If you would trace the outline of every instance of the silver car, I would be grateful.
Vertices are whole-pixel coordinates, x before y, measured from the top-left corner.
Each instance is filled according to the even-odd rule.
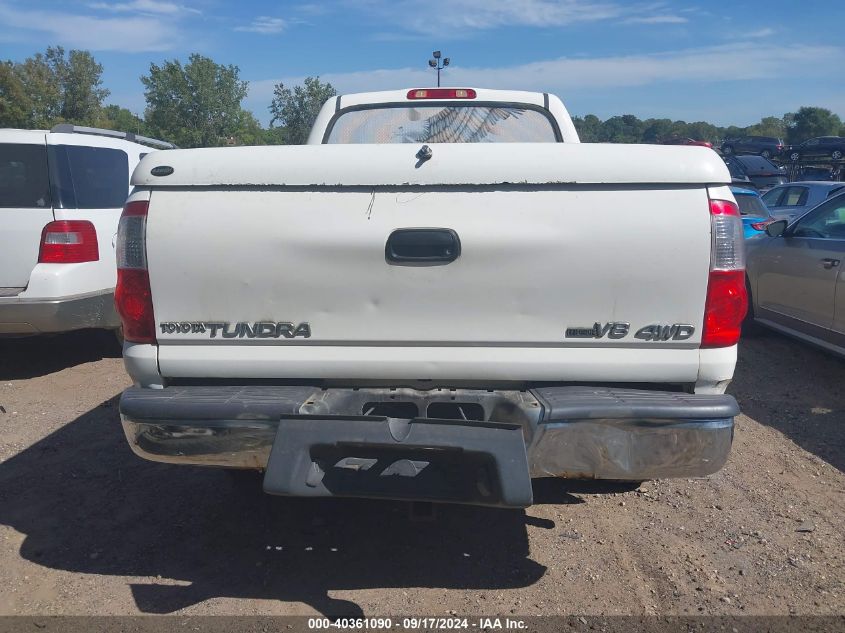
[[[826,199],[841,192],[845,191],[845,182],[817,181],[803,181],[785,184],[774,187],[764,194],[762,198],[772,216],[778,219],[794,220]]]
[[[765,234],[747,242],[748,252],[747,272],[750,297],[749,319],[761,324],[820,346],[845,357],[845,223],[845,192],[823,202],[792,223],[782,220],[767,225]]]

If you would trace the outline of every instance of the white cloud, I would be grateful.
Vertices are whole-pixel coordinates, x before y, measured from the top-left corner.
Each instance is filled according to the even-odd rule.
[[[265,16],[259,16],[253,20],[251,24],[247,26],[239,26],[235,28],[236,31],[253,32],[263,34],[276,34],[285,30],[288,26],[288,22],[284,19]]]
[[[170,2],[158,0],[132,0],[129,2],[120,2],[116,3],[102,2],[97,2],[88,4],[89,8],[108,11],[116,13],[136,13],[173,16],[186,13],[200,13],[200,11]]]
[[[127,52],[167,51],[181,40],[181,35],[170,19],[144,16],[134,16],[105,18],[73,14],[58,11],[18,10],[0,3],[0,36],[10,36],[20,40],[22,32],[38,34],[39,39],[51,43],[57,43],[72,47],[94,50],[111,50]]]
[[[752,31],[743,33],[741,37],[752,38],[765,38],[776,34],[776,30],[768,27],[764,27],[757,30]]]
[[[632,5],[606,0],[453,0],[435,5],[427,0],[373,0],[362,5],[356,1],[355,5],[375,14],[401,29],[427,34],[458,35],[474,30],[481,30],[507,26],[549,27],[622,18],[637,14],[643,9],[642,5]]]
[[[560,58],[507,67],[470,67],[450,66],[442,75],[444,85],[546,91],[560,95],[565,100],[588,94],[609,92],[620,110],[624,109],[624,89],[659,84],[704,84],[729,81],[763,80],[782,76],[783,68],[800,67],[810,74],[828,72],[813,62],[818,59],[837,59],[845,52],[842,48],[831,46],[799,46],[749,45],[740,44],[707,47],[660,53],[590,58]],[[320,79],[332,83],[340,93],[370,91],[429,86],[435,81],[435,74],[423,68],[403,68],[337,73],[322,73]],[[247,104],[262,120],[272,97],[274,84],[281,80],[287,85],[301,84],[304,77],[288,77],[251,82]]]
[[[635,17],[625,20],[626,23],[633,24],[682,24],[690,21],[685,17],[676,15],[652,15],[654,16]]]

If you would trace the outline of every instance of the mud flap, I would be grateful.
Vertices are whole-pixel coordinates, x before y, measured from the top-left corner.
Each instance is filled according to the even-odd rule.
[[[267,466],[263,487],[269,494],[299,496],[337,496],[451,502],[507,507],[526,507],[532,504],[533,496],[522,429],[520,425],[458,420],[408,419],[363,417],[351,418],[317,418],[281,419]]]

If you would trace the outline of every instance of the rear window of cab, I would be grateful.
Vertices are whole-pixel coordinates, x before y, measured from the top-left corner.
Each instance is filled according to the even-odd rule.
[[[331,122],[323,142],[331,144],[462,143],[523,142],[559,142],[559,133],[546,112],[518,104],[452,104],[448,103],[404,104],[370,107],[341,111]]]

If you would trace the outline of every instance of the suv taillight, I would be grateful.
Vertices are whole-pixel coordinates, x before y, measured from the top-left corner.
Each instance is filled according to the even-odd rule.
[[[47,224],[42,231],[38,262],[43,263],[77,263],[99,261],[99,254],[96,230],[93,224],[89,221],[54,221]]]
[[[147,266],[145,238],[148,201],[135,201],[126,204],[119,222],[116,249],[117,271],[117,285],[115,291],[115,304],[122,321],[124,339],[129,342],[142,343],[156,343],[155,326],[149,277]]]
[[[711,262],[705,308],[701,347],[705,348],[726,347],[734,345],[739,341],[741,326],[747,310],[747,293],[745,283],[745,251],[742,220],[737,206],[732,202],[724,200],[710,200],[711,224]]]

